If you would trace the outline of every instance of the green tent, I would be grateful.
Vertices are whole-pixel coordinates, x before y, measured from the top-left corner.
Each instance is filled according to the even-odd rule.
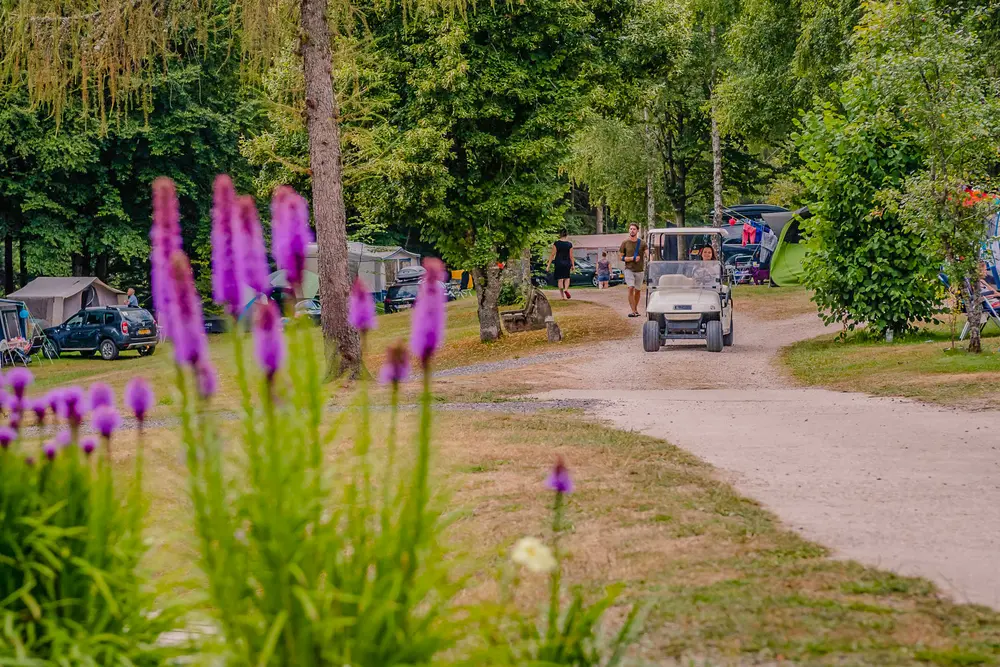
[[[778,286],[793,286],[802,284],[802,280],[804,275],[803,262],[806,252],[806,246],[802,241],[800,224],[801,220],[810,216],[808,208],[803,208],[795,212],[787,222],[782,229],[777,246],[771,259],[770,270],[771,281]]]

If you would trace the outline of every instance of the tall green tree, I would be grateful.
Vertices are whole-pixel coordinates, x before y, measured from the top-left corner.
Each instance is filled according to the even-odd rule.
[[[986,210],[966,198],[964,187],[983,182],[996,165],[1000,139],[1000,85],[994,64],[985,59],[983,46],[976,33],[978,13],[959,15],[936,7],[932,0],[890,0],[867,3],[857,33],[852,62],[853,76],[848,85],[861,89],[878,101],[879,113],[901,117],[911,138],[923,155],[923,167],[908,175],[900,187],[885,193],[884,202],[924,239],[929,250],[943,264],[953,286],[963,291],[971,333],[969,351],[980,352],[979,324],[983,302],[979,287],[981,249],[987,237]]]

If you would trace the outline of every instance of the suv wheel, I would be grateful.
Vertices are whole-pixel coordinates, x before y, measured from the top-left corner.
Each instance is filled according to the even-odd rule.
[[[50,360],[59,358],[60,354],[60,350],[58,344],[53,340],[46,338],[42,345],[42,352],[45,357]]]
[[[156,345],[151,345],[139,348],[138,351],[139,356],[151,356],[155,351]]]
[[[101,343],[99,348],[101,356],[104,360],[109,361],[116,359],[119,353],[117,346],[112,339],[104,339]]]

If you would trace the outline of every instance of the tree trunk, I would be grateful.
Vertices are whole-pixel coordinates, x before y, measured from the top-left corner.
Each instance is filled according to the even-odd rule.
[[[347,302],[350,289],[346,228],[346,214],[343,196],[341,147],[338,120],[339,111],[333,85],[329,26],[327,20],[327,0],[302,0],[300,10],[301,40],[306,102],[306,121],[309,143],[313,208],[318,248],[318,265],[322,310],[321,321],[325,346],[328,378],[344,371],[356,376],[361,364],[360,335],[347,323]]]
[[[498,340],[502,335],[502,326],[498,309],[498,301],[501,285],[501,271],[494,263],[485,267],[476,267],[472,272],[476,292],[480,330],[480,337],[482,342],[492,342]]]
[[[526,300],[530,295],[532,284],[532,273],[531,264],[532,252],[530,246],[526,246],[522,251],[520,261],[521,279]]]
[[[647,171],[646,188],[647,220],[646,219],[647,230],[655,227],[655,199],[653,175],[651,171]],[[648,123],[649,119],[649,114],[648,109],[644,109],[645,130],[646,142],[652,144],[651,131]]]
[[[25,241],[24,237],[20,237],[18,244],[19,270],[19,282],[21,287],[25,286],[28,281],[28,277],[25,254]]]
[[[966,283],[968,284],[977,285],[977,288],[971,290],[966,299],[967,317],[969,328],[969,342],[968,351],[972,353],[981,353],[981,335],[980,326],[982,321],[983,307],[983,297],[978,288],[978,275]]]
[[[599,235],[604,233],[604,201],[603,198],[597,203],[595,218],[595,233]]]
[[[714,94],[716,71],[713,64],[711,86],[711,133],[713,168],[713,227],[723,227],[723,173],[721,135],[718,120],[717,100]],[[717,237],[712,241],[716,253],[721,253],[721,240]],[[715,29],[714,25],[711,29],[711,39],[714,50],[715,38]]]
[[[8,295],[15,290],[14,273],[13,246],[13,237],[9,232],[5,235],[4,244],[4,285],[5,293]]]
[[[95,263],[95,274],[101,281],[108,282],[108,254],[106,251],[98,254]]]
[[[89,247],[84,243],[81,258],[81,271],[79,275],[88,277],[93,275],[92,268],[92,256]]]

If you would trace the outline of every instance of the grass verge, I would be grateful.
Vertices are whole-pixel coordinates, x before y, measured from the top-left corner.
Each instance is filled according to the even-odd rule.
[[[932,584],[829,558],[824,549],[782,528],[771,514],[716,479],[711,467],[661,440],[609,429],[565,412],[514,414],[449,412],[436,415],[435,483],[454,518],[446,535],[462,561],[475,565],[461,599],[466,602],[495,597],[497,582],[491,575],[517,539],[529,533],[546,537],[550,496],[541,486],[556,454],[565,456],[577,485],[568,502],[567,578],[595,594],[612,581],[624,581],[626,602],[643,598],[652,604],[646,634],[636,656],[653,664],[770,664],[788,661],[801,664],[860,665],[995,665],[1000,657],[1000,614],[983,608],[953,604],[938,597]],[[157,549],[150,565],[162,576],[193,572],[183,468],[171,433],[153,438],[147,476],[153,496],[150,526]],[[518,601],[533,611],[545,594],[545,581],[528,576]],[[415,414],[406,414],[404,427],[412,433]],[[117,464],[127,466],[128,452],[123,452]]]
[[[788,319],[802,315],[817,313],[816,305],[811,300],[812,292],[804,287],[774,287],[747,285],[736,285],[733,292],[734,306],[737,312],[748,314],[758,319],[768,321]]]
[[[142,374],[158,389],[159,405],[152,418],[167,414],[174,398],[167,388],[173,386],[174,370],[169,343],[163,343],[152,357],[141,357],[127,352],[114,362],[82,357],[72,352],[55,361],[44,360],[33,367],[38,388],[42,390],[75,383],[106,382],[121,393],[128,379]],[[446,342],[438,356],[436,366],[441,369],[520,357],[555,349],[547,340],[545,330],[505,336],[495,343],[483,344],[479,341],[479,330],[475,298],[468,298],[449,304]],[[563,346],[627,336],[629,331],[626,321],[605,306],[582,301],[556,301],[551,305],[564,335]],[[219,393],[214,402],[217,408],[235,409],[238,404],[234,357],[229,336],[210,336],[210,354],[219,372]],[[372,369],[378,369],[388,345],[398,340],[406,340],[409,334],[410,312],[379,316],[378,327],[369,337],[367,358]],[[320,330],[316,327],[313,331],[318,363],[322,363]]]
[[[947,331],[942,327],[934,327],[889,344],[869,340],[859,335],[851,335],[842,340],[832,335],[793,344],[782,352],[782,359],[796,380],[806,385],[827,387],[835,390],[864,392],[881,396],[901,396],[938,404],[973,409],[1000,409],[1000,357],[1000,337],[995,329],[987,328],[984,333],[982,354],[974,355],[966,352],[964,343],[952,350]]]

